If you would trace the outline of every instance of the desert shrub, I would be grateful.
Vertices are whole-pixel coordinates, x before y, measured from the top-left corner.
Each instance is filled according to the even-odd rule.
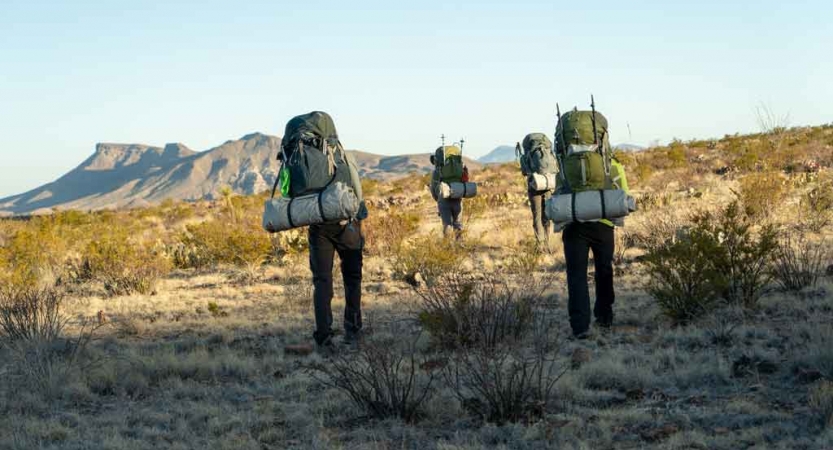
[[[630,173],[634,174],[636,179],[635,179],[633,184],[638,185],[642,185],[646,184],[653,174],[653,170],[650,165],[641,163],[634,166]]]
[[[522,338],[531,326],[542,303],[542,295],[546,285],[531,274],[527,274],[515,282],[504,276],[489,274],[478,278],[455,271],[447,274],[435,283],[417,290],[420,301],[419,322],[440,343],[447,347],[471,346],[494,347],[502,343]]]
[[[831,256],[829,244],[826,240],[814,241],[805,234],[797,231],[789,231],[781,234],[775,254],[773,269],[773,275],[775,280],[784,290],[796,292],[808,288],[815,287]]]
[[[363,221],[362,226],[366,241],[366,251],[372,255],[389,256],[395,254],[406,240],[415,233],[421,223],[421,216],[416,213],[401,209],[393,209],[385,213],[379,212],[370,215],[367,219]]]
[[[726,289],[723,294],[724,298],[731,303],[750,307],[755,306],[767,284],[772,280],[772,273],[770,269],[778,243],[778,233],[774,226],[765,223],[757,232],[753,231],[753,223],[748,216],[742,213],[737,202],[733,202],[716,213],[703,213],[694,218],[695,227],[709,235],[719,243],[719,249],[713,256],[713,265],[725,278]]]
[[[400,278],[410,282],[416,286],[423,282],[430,286],[434,284],[440,277],[457,269],[469,255],[466,248],[451,240],[433,234],[431,235],[410,240],[396,247],[393,256],[394,274]]]
[[[833,181],[827,181],[818,184],[803,195],[801,199],[801,207],[804,223],[812,232],[819,232],[830,224],[833,217]]]
[[[833,382],[827,381],[822,381],[812,388],[809,395],[809,406],[810,406],[819,412],[821,418],[827,427],[833,428]]]
[[[175,265],[181,268],[202,268],[224,264],[246,267],[259,265],[263,263],[274,254],[273,244],[268,234],[261,229],[259,225],[251,223],[230,223],[219,220],[215,220],[187,226],[186,231],[179,236],[179,243],[171,251]]]
[[[765,287],[772,278],[770,267],[777,247],[777,232],[772,225],[763,225],[757,232],[753,232],[751,220],[741,212],[737,202],[733,202],[715,213],[703,212],[693,217],[691,226],[681,230],[649,248],[645,260],[649,277],[647,290],[659,303],[664,313],[675,322],[686,322],[710,310],[717,298],[724,297],[729,303],[750,307],[755,306]]]
[[[167,274],[170,269],[170,263],[160,252],[141,244],[131,241],[127,231],[122,229],[115,229],[100,235],[97,239],[90,242],[84,251],[83,273],[88,277],[102,282],[107,293],[114,296],[121,295],[130,295],[134,293],[145,294],[152,293],[159,278]]]
[[[686,156],[685,147],[683,143],[676,139],[669,145],[667,156],[670,161],[672,168],[682,168],[687,166],[688,162]]]
[[[0,249],[0,256],[4,261],[8,274],[16,285],[36,285],[43,281],[49,281],[50,276],[55,277],[60,276],[67,251],[68,245],[66,241],[62,239],[51,219],[34,219],[24,227],[22,227],[7,239],[7,244]]]
[[[309,246],[308,234],[306,229],[297,228],[270,235],[271,240],[276,253],[276,257],[285,262],[287,258],[290,258],[304,253],[308,250]]]
[[[378,194],[379,188],[379,181],[375,179],[365,177],[361,179],[362,193],[365,198]]]
[[[347,394],[356,405],[372,417],[381,419],[397,417],[407,422],[414,422],[422,416],[424,402],[431,397],[435,375],[433,371],[424,372],[419,368],[430,365],[430,361],[420,357],[416,345],[417,339],[409,339],[406,345],[401,344],[401,336],[382,338],[367,338],[355,353],[336,352],[324,363],[315,363],[305,366],[306,371],[315,379],[325,385],[339,390]]]
[[[743,207],[745,213],[752,219],[759,220],[764,218],[771,214],[774,209],[782,202],[787,193],[783,179],[778,173],[757,173],[745,176],[740,182],[739,189],[735,193]]]
[[[60,311],[64,293],[54,288],[35,288],[13,287],[6,285],[0,292],[0,330],[5,338],[13,341],[24,340],[39,340],[48,341],[56,339],[61,333],[66,323],[66,318],[61,316]]]
[[[540,316],[527,329],[533,335],[531,345],[519,345],[511,343],[504,343],[497,346],[480,346],[458,349],[448,363],[442,369],[444,379],[464,408],[473,414],[491,422],[499,423],[523,421],[530,422],[543,416],[554,399],[554,386],[567,370],[556,363],[557,347],[550,337],[556,328],[546,317]]]
[[[78,368],[79,358],[92,338],[94,329],[83,326],[76,339],[68,339],[63,337],[64,330],[68,322],[68,317],[62,313],[63,292],[53,287],[45,288],[23,287],[10,288],[6,286],[0,292],[0,337],[4,338],[2,342],[9,351],[13,362],[14,372],[24,383],[31,384],[46,394],[54,393],[67,379],[70,372]]]
[[[651,296],[655,298],[664,314],[676,323],[686,323],[708,312],[715,304],[726,287],[725,277],[717,268],[713,260],[720,252],[720,245],[718,240],[708,232],[695,228],[680,240],[670,237],[666,241],[652,245],[644,260],[649,279],[646,289]]]

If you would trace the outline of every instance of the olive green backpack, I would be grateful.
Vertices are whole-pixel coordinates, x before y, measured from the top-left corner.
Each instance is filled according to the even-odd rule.
[[[463,177],[464,167],[461,148],[455,145],[449,146],[442,146],[437,149],[432,160],[439,175],[439,180],[446,183],[457,182],[461,182]]]
[[[565,193],[574,193],[592,190],[613,189],[610,173],[612,151],[609,143],[607,119],[593,107],[593,111],[580,111],[575,109],[559,116],[555,139],[556,154],[562,169],[558,178],[558,192]]]

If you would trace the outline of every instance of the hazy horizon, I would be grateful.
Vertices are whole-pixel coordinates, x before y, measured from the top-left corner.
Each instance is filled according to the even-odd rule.
[[[176,141],[200,152],[256,131],[281,137],[285,122],[294,115],[318,109],[332,113],[345,147],[380,154],[427,153],[438,144],[441,133],[455,141],[464,136],[469,157],[479,157],[500,145],[511,145],[532,130],[552,134],[556,101],[563,109],[588,107],[590,93],[611,122],[611,142],[640,144],[758,131],[755,108],[764,104],[778,115],[790,115],[790,125],[816,125],[833,121],[832,63],[824,57],[833,43],[833,31],[823,23],[833,10],[828,2],[812,1],[797,5],[771,1],[755,3],[706,1],[691,5],[652,1],[595,3],[592,10],[544,2],[467,2],[448,4],[432,0],[409,6],[367,1],[283,3],[146,2],[117,6],[101,1],[74,3],[11,0],[0,6],[0,146],[4,163],[0,172],[0,198],[21,193],[56,179],[90,156],[97,142],[140,143],[157,146]]]

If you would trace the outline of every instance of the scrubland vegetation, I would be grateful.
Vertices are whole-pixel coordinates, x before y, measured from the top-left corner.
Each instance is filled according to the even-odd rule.
[[[773,127],[762,134],[686,142],[620,155],[641,208],[617,231],[615,327],[586,341],[569,341],[564,263],[558,234],[552,237],[553,254],[535,254],[523,180],[511,163],[473,173],[482,194],[465,202],[466,237],[459,243],[444,242],[425,176],[416,174],[391,182],[364,182],[371,214],[363,226],[367,241],[364,281],[365,342],[356,353],[308,354],[313,324],[305,229],[269,236],[260,229],[260,211],[266,195],[241,197],[225,191],[218,202],[177,203],[127,211],[63,212],[0,223],[0,448],[224,448],[467,449],[494,448],[833,449],[833,232],[833,126],[788,129]],[[337,285],[334,311],[342,308]]]

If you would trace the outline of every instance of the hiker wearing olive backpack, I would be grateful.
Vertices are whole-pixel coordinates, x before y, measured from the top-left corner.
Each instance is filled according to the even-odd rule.
[[[438,214],[442,220],[443,234],[445,238],[451,237],[453,232],[454,237],[459,240],[462,236],[463,226],[460,219],[463,211],[462,199],[474,197],[477,193],[477,185],[469,180],[468,168],[464,164],[462,156],[462,140],[460,145],[442,146],[436,149],[434,154],[429,157],[434,169],[432,173],[430,191],[438,206]]]
[[[593,252],[595,271],[596,298],[593,313],[596,325],[604,331],[611,329],[614,318],[613,306],[615,299],[613,260],[615,248],[614,239],[614,227],[624,225],[624,217],[636,209],[635,202],[629,194],[623,166],[613,158],[608,135],[608,123],[605,117],[596,111],[591,95],[591,111],[573,110],[559,116],[555,139],[555,152],[559,167],[556,192],[547,202],[547,214],[556,231],[561,231],[567,270],[569,318],[574,338],[581,339],[590,337],[591,314],[587,275],[589,251]]]

